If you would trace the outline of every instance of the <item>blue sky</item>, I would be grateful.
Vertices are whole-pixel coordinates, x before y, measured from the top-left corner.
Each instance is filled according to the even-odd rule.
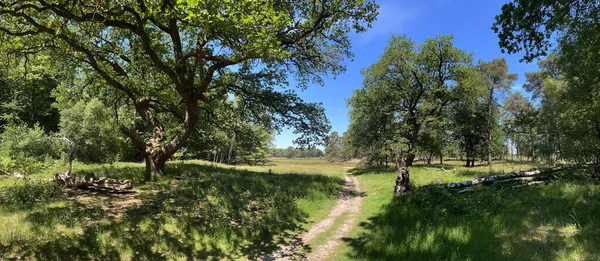
[[[405,34],[417,43],[421,43],[425,39],[441,34],[454,34],[454,45],[473,54],[475,62],[479,59],[488,61],[500,56],[506,58],[511,73],[518,73],[519,77],[511,91],[525,93],[521,87],[525,81],[524,73],[537,70],[537,65],[533,63],[528,64],[518,62],[522,55],[516,54],[512,55],[502,54],[498,45],[498,38],[491,29],[496,15],[500,13],[502,4],[508,1],[488,0],[427,0],[423,1],[411,0],[381,0],[377,2],[380,6],[378,19],[370,30],[365,33],[351,36],[354,59],[345,61],[347,68],[345,74],[338,75],[335,79],[331,77],[325,80],[324,86],[312,86],[305,91],[298,90],[299,95],[307,102],[322,102],[333,131],[337,131],[341,134],[346,131],[349,123],[348,110],[345,100],[351,97],[353,90],[362,87],[361,69],[369,66],[378,60],[384,49],[392,33],[398,35]],[[277,148],[284,148],[293,145],[293,141],[296,137],[291,130],[286,130],[275,136],[274,144]]]

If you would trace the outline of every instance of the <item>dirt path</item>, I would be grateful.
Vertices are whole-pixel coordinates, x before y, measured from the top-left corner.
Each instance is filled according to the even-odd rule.
[[[263,257],[262,260],[325,260],[335,249],[340,243],[342,238],[349,232],[354,225],[361,206],[362,201],[359,184],[357,180],[352,174],[344,173],[345,184],[343,188],[341,198],[337,200],[333,208],[327,217],[313,226],[305,233],[288,244],[283,246],[279,249],[270,255]],[[334,223],[336,219],[346,213],[348,213],[347,217],[343,222],[326,242],[310,252],[307,257],[297,252],[305,245],[322,233],[328,230]]]

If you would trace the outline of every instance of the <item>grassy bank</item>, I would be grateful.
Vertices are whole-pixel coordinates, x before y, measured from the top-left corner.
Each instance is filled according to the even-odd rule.
[[[132,163],[118,163],[110,165],[94,165],[74,164],[75,175],[92,172],[98,176],[133,179],[136,184],[135,193],[114,195],[75,192],[65,193],[50,184],[32,183],[5,177],[0,179],[0,259],[21,257],[29,259],[55,260],[72,259],[187,259],[191,258],[212,260],[235,259],[254,259],[275,248],[282,241],[310,226],[312,222],[322,219],[329,211],[338,196],[342,181],[341,175],[349,164],[330,164],[321,159],[274,159],[269,166],[225,166],[199,161],[173,162],[168,165],[169,175],[157,182],[145,183],[141,180],[144,165]],[[52,174],[48,170],[37,177],[48,177]],[[174,176],[183,177],[179,181]],[[267,174],[270,168],[273,174]]]
[[[445,182],[456,181],[489,174],[489,168],[484,166],[468,169],[461,166],[459,162],[449,162],[444,167],[447,171],[419,166],[413,168],[411,179],[417,187],[409,196],[393,198],[392,192],[395,176],[392,170],[378,169],[355,169],[356,174],[366,195],[363,202],[360,224],[346,240],[336,256],[338,260],[551,260],[596,260],[600,253],[597,247],[600,243],[600,182],[583,177],[580,173],[562,173],[548,185],[514,188],[503,186],[481,186],[473,193],[457,195],[446,190],[423,190],[418,187],[429,184],[435,179],[441,179]],[[525,164],[499,163],[494,166],[495,173],[514,169],[527,169],[534,166]]]

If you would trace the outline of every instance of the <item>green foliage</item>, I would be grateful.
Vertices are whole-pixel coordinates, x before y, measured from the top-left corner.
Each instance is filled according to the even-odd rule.
[[[419,46],[405,36],[392,36],[379,61],[363,70],[364,80],[362,89],[355,91],[348,103],[352,108],[350,114],[349,139],[352,146],[363,151],[371,151],[372,157],[381,158],[380,152],[387,156],[396,155],[403,151],[413,159],[420,139],[422,146],[426,144],[423,133],[426,124],[440,120],[443,113],[443,109],[465,95],[471,93],[474,86],[471,81],[473,73],[471,55],[453,46],[451,36],[441,36],[427,39]]]
[[[13,184],[12,184],[0,189],[0,202],[6,206],[10,206],[16,208],[24,208],[33,206],[35,204],[42,204],[61,199],[63,196],[60,186],[55,183],[42,182],[38,183],[34,183],[26,181],[13,181]]]
[[[12,123],[5,126],[0,145],[0,170],[17,170],[23,172],[23,174],[33,174],[38,172],[43,169],[45,165],[51,165],[52,161],[61,157],[61,145],[53,141],[50,136],[46,135],[39,125],[34,125],[34,127],[30,128],[23,124],[18,124]]]
[[[501,14],[497,16],[493,28],[500,38],[500,46],[502,50],[512,54],[522,51],[526,51],[522,60],[529,62],[536,58],[547,55],[552,47],[551,37],[558,34],[562,47],[577,39],[584,39],[588,37],[598,37],[597,17],[600,11],[600,3],[594,0],[574,0],[542,1],[514,0],[503,5]],[[585,49],[598,47],[588,46],[581,51],[592,54]],[[585,45],[578,46],[583,48]]]
[[[459,143],[460,149],[465,155],[467,160],[472,160],[482,158],[486,155],[487,141],[486,132],[487,134],[487,117],[485,100],[481,99],[481,95],[473,95],[469,96],[466,96],[455,104],[450,111],[451,124],[453,136]]]
[[[4,126],[12,122],[25,124],[31,128],[37,124],[47,133],[58,131],[58,109],[51,107],[55,100],[51,95],[52,91],[57,87],[58,83],[56,76],[59,73],[53,67],[47,55],[29,55],[19,56],[7,54],[5,58],[0,60],[0,65],[7,69],[0,72],[0,132],[4,130]],[[7,53],[6,47],[0,44],[0,53]]]
[[[225,102],[231,97],[244,102],[239,106],[252,115],[250,126],[260,125],[270,133],[291,125],[300,136],[295,142],[302,146],[321,143],[330,129],[321,104],[304,102],[293,90],[287,88],[291,77],[301,89],[313,83],[322,84],[323,78],[329,74],[337,75],[345,70],[343,60],[352,56],[349,34],[364,32],[375,19],[377,6],[373,1],[358,0],[346,1],[261,1],[185,0],[171,2],[139,1],[53,2],[21,0],[0,2],[0,37],[7,49],[19,54],[51,50],[52,57],[64,59],[69,66],[64,81],[57,92],[58,108],[65,108],[75,104],[78,99],[98,98],[105,104],[135,112],[143,126],[121,122],[119,129],[130,138],[134,146],[145,159],[159,165],[175,154],[197,130],[196,125],[207,125],[209,121],[198,116],[214,113],[212,103]],[[251,152],[245,156],[255,162],[256,155],[265,154],[265,150]]]
[[[351,159],[351,155],[348,155],[347,151],[345,148],[344,137],[339,135],[338,132],[334,131],[325,139],[325,145],[324,154],[326,158],[330,161],[345,161]]]
[[[317,148],[311,148],[307,149],[303,148],[297,148],[290,146],[289,147],[285,149],[281,148],[272,148],[271,151],[271,156],[274,157],[297,158],[312,158],[323,157],[324,155],[323,151]]]
[[[181,155],[182,159],[188,158],[203,159],[221,163],[236,164],[260,164],[265,162],[269,152],[269,146],[273,138],[272,133],[268,127],[262,124],[257,123],[253,115],[244,110],[244,101],[237,99],[215,102],[209,105],[213,108],[203,110],[201,117],[207,120],[208,124],[198,125],[196,129],[196,135],[192,136],[184,148],[186,150]]]
[[[74,142],[76,159],[85,162],[111,162],[118,159],[123,150],[133,150],[127,146],[128,143],[119,134],[114,131],[116,127],[112,113],[110,109],[105,107],[98,99],[95,98],[88,101],[79,101],[72,106],[61,110],[60,127],[60,135],[66,137]]]

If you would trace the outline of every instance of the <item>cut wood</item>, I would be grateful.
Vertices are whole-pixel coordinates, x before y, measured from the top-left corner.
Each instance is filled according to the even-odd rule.
[[[72,188],[101,190],[105,191],[122,192],[130,190],[133,188],[133,183],[129,180],[120,180],[103,177],[95,177],[92,173],[81,177],[71,177],[72,169],[72,163],[75,149],[74,146],[74,142],[65,137],[60,138],[54,138],[56,139],[65,141],[69,147],[68,161],[67,168],[64,174],[59,173],[54,176],[53,181],[58,183],[65,187]]]
[[[120,180],[103,177],[96,177],[92,174],[88,174],[84,176],[80,177],[73,177],[58,173],[60,174],[55,174],[54,181],[60,184],[65,187],[71,188],[86,189],[90,189],[106,191],[122,192],[130,190],[134,187],[130,180]]]
[[[513,178],[533,176],[542,173],[540,170],[533,169],[528,171],[518,172],[514,172],[507,174],[494,175],[485,177],[480,177],[473,179],[455,183],[448,183],[446,188],[462,188],[480,184],[488,183],[500,180],[512,179]]]
[[[522,181],[532,181],[536,179],[536,177],[535,176],[531,177],[519,177],[508,179],[495,181],[498,182],[505,182]]]

